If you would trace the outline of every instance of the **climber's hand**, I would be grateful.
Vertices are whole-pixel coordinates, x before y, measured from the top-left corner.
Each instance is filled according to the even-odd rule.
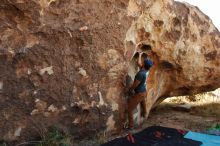
[[[129,88],[126,93],[129,95],[132,95],[133,91],[133,89],[131,88]]]
[[[139,52],[139,56],[140,58],[143,54],[143,52]]]

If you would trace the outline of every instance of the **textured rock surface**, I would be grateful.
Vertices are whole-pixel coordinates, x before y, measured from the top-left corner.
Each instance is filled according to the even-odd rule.
[[[124,41],[126,32],[130,26],[130,21],[125,12],[129,1],[123,0],[102,0],[102,3],[98,0],[0,0],[0,7],[0,93],[0,137],[6,140],[22,139],[23,138],[38,136],[38,131],[52,125],[62,129],[76,137],[80,138],[94,135],[101,130],[111,130],[121,126],[114,121],[120,121],[121,106],[124,92],[123,81],[123,74],[127,72],[126,61],[124,55]]]
[[[219,32],[212,23],[210,19],[197,8],[185,3],[174,2],[171,0],[165,0],[167,1],[159,0],[139,1],[131,0],[128,7],[129,16],[130,15],[136,18],[136,21],[132,23],[132,25],[128,31],[126,37],[126,51],[127,58],[131,58],[132,54],[139,49],[139,44],[151,45],[154,54],[152,57],[155,65],[151,70],[148,82],[147,108],[149,112],[153,105],[158,103],[166,97],[172,96],[192,94],[212,90],[218,88],[220,85],[220,80],[219,76],[220,72],[220,34]],[[133,76],[132,71],[130,71],[130,75]]]
[[[122,120],[124,116],[125,100],[124,89],[125,75],[128,71],[132,75],[131,70],[137,71],[129,64],[136,50],[135,46],[141,43],[150,44],[154,52],[153,60],[155,65],[151,71],[148,83],[149,90],[147,100],[148,112],[156,101],[163,97],[188,94],[211,90],[220,86],[219,50],[220,44],[219,33],[212,24],[210,20],[197,9],[188,5],[170,1],[159,0],[153,1],[129,0],[81,0],[1,0],[0,5],[0,103],[0,137],[6,140],[25,139],[37,136],[39,131],[49,126],[54,125],[79,138],[90,136],[99,131],[111,131],[122,127]]]

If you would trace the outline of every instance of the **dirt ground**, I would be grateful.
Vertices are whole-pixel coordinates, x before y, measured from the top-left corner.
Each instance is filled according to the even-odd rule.
[[[198,132],[203,132],[209,128],[212,127],[216,126],[217,123],[220,123],[220,110],[216,107],[220,107],[220,104],[215,103],[204,105],[197,106],[193,106],[190,110],[180,110],[172,107],[182,104],[182,99],[181,102],[164,102],[157,106],[150,114],[148,118],[144,122],[144,123],[134,130],[133,131],[133,132],[137,132],[142,130],[150,126],[154,126],[154,125],[167,127],[185,130],[188,130]],[[91,139],[86,139],[78,141],[75,141],[73,146],[99,146],[104,143],[113,139],[127,135],[127,131],[122,131],[122,133],[116,136],[113,136],[109,137],[109,136],[102,133],[98,135]]]
[[[149,116],[148,119],[144,120],[143,124],[137,128],[132,132],[137,132],[142,130],[150,126],[161,126],[184,130],[189,131],[199,132],[203,133],[204,132],[208,129],[215,126],[220,123],[220,99],[219,97],[209,93],[203,93],[205,94],[200,94],[193,96],[189,96],[175,97],[169,98],[164,101],[151,111]],[[181,105],[187,105],[184,107],[190,107],[189,109],[185,108],[176,108],[180,106]],[[116,138],[114,137],[109,138],[111,139],[105,138],[104,137],[103,142],[107,140],[107,141]],[[123,131],[121,135],[121,136],[125,136],[128,132]]]
[[[220,123],[220,117],[213,114],[207,115],[204,116],[205,113],[197,112],[197,107],[193,108],[189,111],[182,111],[172,108],[173,105],[172,105],[164,103],[160,105],[156,108],[156,109],[152,111],[148,119],[148,120],[145,121],[144,126],[145,127],[151,126],[153,125],[157,125],[174,128],[178,129],[187,130],[198,132],[202,132],[206,130],[211,127],[215,126],[218,123]]]
[[[204,101],[200,102],[197,97],[195,102],[183,100],[182,97],[179,101],[179,98],[173,98],[173,99],[166,101],[165,101],[160,104],[153,110],[151,112],[148,118],[144,121],[142,125],[141,125],[132,132],[137,132],[142,130],[150,126],[161,126],[190,131],[199,132],[203,133],[205,131],[209,128],[216,126],[217,123],[220,123],[220,102],[209,102],[209,104],[200,104],[205,102]],[[102,143],[113,139],[117,137],[125,136],[128,132],[123,131],[121,135],[122,136],[119,136],[108,138],[105,137],[102,139],[98,141]],[[184,104],[190,104],[191,108],[187,110],[183,109],[173,108],[179,105],[183,105]]]

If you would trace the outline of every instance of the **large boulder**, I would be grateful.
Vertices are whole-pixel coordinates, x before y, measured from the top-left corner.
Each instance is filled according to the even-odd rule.
[[[134,77],[135,66],[132,58],[136,51],[141,51],[145,52],[147,50],[141,50],[143,45],[151,46],[153,53],[151,57],[154,63],[154,67],[152,68],[147,82],[148,92],[146,100],[148,114],[152,108],[166,98],[172,96],[186,95],[209,91],[213,90],[220,87],[220,33],[212,23],[212,21],[196,7],[190,5],[186,3],[182,3],[171,0],[147,0],[143,1],[129,0],[128,14],[136,19],[135,20],[127,32],[125,42],[126,54],[126,58],[130,58],[129,76]]]
[[[122,126],[115,122],[121,121],[122,106],[124,94],[124,76],[127,71],[127,64],[124,54],[124,41],[126,32],[130,26],[131,22],[126,13],[126,9],[128,4],[127,0],[88,0],[1,0],[0,5],[0,95],[0,137],[6,140],[27,139],[27,137],[39,137],[39,132],[50,126],[55,126],[67,132],[77,138],[93,136],[100,131],[112,131],[117,129]]]
[[[208,17],[203,14],[196,8],[189,5],[167,0],[101,0],[49,0],[1,0],[0,5],[0,118],[0,136],[5,140],[26,140],[30,137],[36,136],[50,126],[55,126],[61,129],[77,138],[92,136],[101,131],[110,132],[120,129],[123,125],[125,114],[126,96],[125,92],[126,88],[125,82],[127,73],[132,77],[137,70],[132,58],[141,45],[150,45],[154,53],[152,57],[155,66],[151,69],[148,83],[148,96],[146,100],[148,113],[155,103],[169,96],[190,94],[212,90],[220,86],[219,50],[220,46],[219,33]]]

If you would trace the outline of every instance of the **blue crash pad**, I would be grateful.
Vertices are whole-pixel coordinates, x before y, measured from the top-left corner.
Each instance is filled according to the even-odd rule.
[[[183,137],[186,138],[202,142],[203,144],[200,146],[220,146],[220,136],[217,136],[205,134],[193,132],[189,131],[191,132],[189,132]]]

